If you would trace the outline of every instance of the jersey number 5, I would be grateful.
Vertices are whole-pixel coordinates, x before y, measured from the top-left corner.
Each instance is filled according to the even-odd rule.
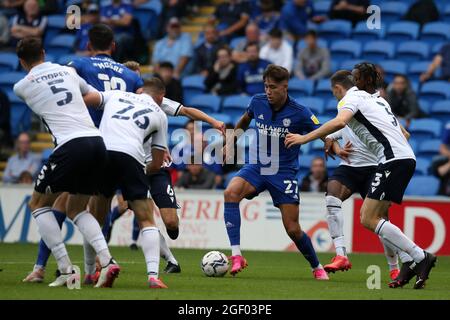
[[[57,105],[60,106],[66,105],[67,104],[71,102],[73,97],[72,93],[68,91],[68,89],[61,87],[60,88],[56,87],[56,84],[62,83],[65,81],[62,79],[56,79],[58,80],[54,80],[47,83],[49,85],[51,90],[53,94],[56,94],[61,92],[65,92],[66,97],[64,99],[57,101]]]

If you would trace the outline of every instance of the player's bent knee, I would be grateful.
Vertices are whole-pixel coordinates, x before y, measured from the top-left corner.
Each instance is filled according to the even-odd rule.
[[[178,219],[170,219],[168,220],[167,220],[165,224],[166,228],[170,230],[174,230],[178,229],[179,226]]]
[[[235,189],[231,188],[227,188],[224,192],[224,198],[225,202],[239,202],[241,199],[240,195]]]
[[[301,236],[302,232],[302,231],[299,225],[297,224],[292,224],[287,226],[286,227],[286,232],[291,239],[293,240],[297,239]]]

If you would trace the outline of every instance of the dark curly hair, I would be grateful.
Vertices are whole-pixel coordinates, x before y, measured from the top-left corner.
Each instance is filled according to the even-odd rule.
[[[380,73],[377,70],[377,68],[375,64],[368,62],[362,62],[355,65],[353,69],[357,69],[360,73],[360,75],[366,82],[367,86],[373,86],[374,88],[378,88],[382,83],[383,80]]]

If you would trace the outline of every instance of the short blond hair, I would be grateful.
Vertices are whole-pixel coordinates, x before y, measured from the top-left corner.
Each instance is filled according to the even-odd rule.
[[[123,65],[133,71],[140,71],[140,64],[138,62],[134,61],[128,61],[124,63],[123,64]]]

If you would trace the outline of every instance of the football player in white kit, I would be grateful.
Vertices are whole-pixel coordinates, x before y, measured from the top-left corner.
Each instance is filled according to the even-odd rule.
[[[106,147],[99,131],[94,125],[82,97],[93,89],[70,68],[45,61],[45,55],[40,38],[29,37],[18,42],[17,55],[22,66],[29,73],[14,86],[14,92],[40,117],[54,139],[55,149],[42,169],[35,183],[35,188],[29,205],[38,227],[40,235],[52,252],[56,260],[60,274],[55,281],[50,284],[51,287],[62,286],[73,280],[72,275],[75,271],[65,247],[60,229],[50,207],[61,192],[69,192],[66,214],[77,226],[85,239],[94,249],[99,258],[102,267],[101,275],[96,287],[110,286],[121,269],[112,258],[98,222],[86,209],[89,197],[98,192],[101,174],[107,159]]]
[[[376,171],[361,210],[361,222],[364,227],[382,237],[385,243],[389,244],[398,251],[405,251],[413,260],[403,265],[397,281],[398,286],[403,286],[416,274],[417,278],[414,288],[419,289],[423,288],[431,270],[435,266],[436,258],[433,254],[425,251],[412,241],[396,226],[387,220],[389,208],[392,202],[401,203],[407,186],[415,171],[415,156],[403,133],[398,121],[392,113],[389,105],[372,97],[380,77],[374,65],[370,63],[357,64],[352,73],[356,86],[349,89],[346,95],[338,104],[338,115],[321,127],[306,135],[289,134],[285,142],[287,147],[308,142],[326,136],[339,130],[348,125],[355,134],[377,157],[378,167]],[[333,83],[331,88],[335,90]]]
[[[120,189],[124,198],[137,217],[141,231],[141,243],[147,267],[148,282],[149,288],[168,288],[159,278],[160,242],[160,234],[154,220],[152,204],[149,200],[150,192],[146,173],[158,172],[162,165],[167,151],[167,118],[165,114],[147,93],[137,94],[114,90],[100,93],[93,92],[84,98],[88,105],[103,107],[104,112],[100,126],[100,131],[105,142],[109,160],[107,174],[104,178],[106,186],[102,193],[108,198],[114,194],[115,190]],[[152,161],[145,166],[146,151],[144,145],[151,139],[151,146]]]

